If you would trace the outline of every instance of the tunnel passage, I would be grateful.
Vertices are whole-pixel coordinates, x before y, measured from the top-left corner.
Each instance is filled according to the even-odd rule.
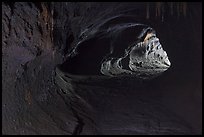
[[[7,134],[104,134],[189,134],[202,134],[202,70],[202,31],[202,8],[201,3],[176,3],[168,2],[146,3],[92,3],[52,2],[48,3],[40,2],[21,2],[9,3],[3,2],[2,5],[2,112],[2,133]],[[117,80],[112,77],[108,84],[106,79],[100,80],[100,87],[95,84],[97,80],[92,79],[93,87],[87,84],[87,79],[81,80],[81,84],[72,77],[71,80],[64,77],[59,78],[65,82],[60,88],[54,81],[56,65],[63,63],[75,42],[86,40],[86,36],[90,36],[90,33],[95,34],[93,30],[100,24],[99,30],[108,30],[109,27],[121,22],[122,18],[119,18],[116,22],[114,15],[122,14],[135,15],[135,21],[123,19],[123,24],[129,22],[138,22],[147,24],[151,26],[157,31],[157,35],[163,47],[168,53],[172,66],[165,73],[153,80],[151,80],[151,84],[138,88],[139,83],[135,80],[130,82],[131,76]],[[88,112],[83,117],[84,111],[90,110],[83,106],[87,101],[94,109],[96,118]],[[129,55],[121,61],[125,70],[129,70]],[[74,97],[80,94],[81,101],[87,100],[85,103],[75,102],[69,103]],[[183,129],[179,128],[179,124],[185,126],[190,126],[193,128]],[[135,62],[136,67],[142,67],[143,62]],[[71,95],[67,93],[62,92],[61,87],[65,90],[70,89]],[[111,16],[112,25],[105,20]],[[74,114],[70,107],[78,109]],[[89,118],[94,122],[93,127],[90,124]],[[116,62],[119,60],[114,58],[110,62]],[[126,84],[120,84],[126,81]],[[103,25],[106,21],[107,25]]]
[[[81,33],[80,38],[76,46],[71,52],[68,58],[59,68],[63,71],[76,75],[104,75],[111,76],[120,75],[145,73],[145,75],[152,75],[160,73],[168,69],[170,65],[166,52],[162,48],[158,38],[157,39],[155,30],[147,25],[135,22],[134,17],[130,16],[119,15],[119,16],[112,17],[97,25],[96,24],[90,27]]]
[[[107,39],[105,39],[101,40],[96,38],[92,38],[92,39],[85,41],[82,46],[80,46],[77,50],[77,55],[76,55],[73,57],[67,59],[60,67],[63,71],[68,72],[72,74],[83,75],[96,75],[100,74],[98,70],[100,70],[100,67],[101,61],[104,55],[104,52],[106,52],[109,50],[104,45],[110,41]],[[104,48],[99,48],[102,47]]]

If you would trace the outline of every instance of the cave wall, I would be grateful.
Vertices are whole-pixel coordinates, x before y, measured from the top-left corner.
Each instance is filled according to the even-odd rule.
[[[53,114],[49,114],[46,110],[50,107],[55,107],[62,110],[63,104],[58,105],[56,104],[60,98],[56,91],[56,87],[53,84],[54,68],[56,64],[62,63],[63,55],[56,51],[61,49],[61,45],[58,47],[54,46],[53,39],[53,18],[52,13],[49,9],[49,4],[43,3],[20,3],[3,3],[2,6],[2,53],[2,82],[3,88],[2,97],[2,114],[3,134],[72,134],[76,121],[73,117],[71,125],[65,120],[61,128],[57,128],[57,124],[62,120],[54,118]],[[70,126],[68,131],[64,130],[65,126]],[[65,111],[63,115],[71,113]],[[45,110],[42,106],[46,106]],[[65,42],[61,40],[61,43]],[[52,100],[51,102],[47,100]],[[46,105],[41,105],[45,103]],[[55,113],[55,111],[50,113]]]
[[[162,89],[161,98],[164,104],[174,111],[178,115],[187,121],[192,127],[193,132],[197,134],[201,134],[202,104],[201,106],[202,99],[201,68],[202,44],[201,39],[202,35],[201,31],[202,27],[201,22],[202,8],[200,3],[187,3],[187,12],[184,17],[181,13],[170,16],[169,12],[158,12],[155,15],[155,3],[148,3],[150,13],[147,15],[147,3],[82,3],[68,2],[64,3],[58,2],[42,3],[36,2],[3,2],[2,5],[2,130],[3,134],[97,134],[97,129],[89,120],[85,121],[86,125],[83,131],[78,130],[80,124],[79,120],[67,102],[62,98],[63,94],[54,82],[54,68],[65,61],[68,54],[77,41],[79,33],[84,30],[87,26],[97,23],[108,17],[127,12],[133,8],[138,17],[138,21],[150,24],[157,32],[161,42],[169,57],[173,65],[162,77],[155,80],[152,84],[153,88],[156,84],[158,89]],[[185,104],[178,107],[175,107],[179,104]],[[196,113],[187,113],[192,111]]]

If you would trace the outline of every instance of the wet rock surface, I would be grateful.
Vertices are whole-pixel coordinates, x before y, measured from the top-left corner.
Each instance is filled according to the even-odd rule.
[[[168,16],[162,20],[153,16],[146,20],[146,11],[145,3],[63,3],[53,2],[49,3],[27,2],[3,2],[2,5],[2,134],[52,134],[64,134],[68,135],[77,134],[163,134],[201,134],[202,124],[202,96],[201,73],[202,75],[201,62],[201,27],[201,4],[197,3],[188,4],[188,10],[186,17]],[[135,16],[135,21],[151,25],[157,32],[163,47],[167,52],[172,65],[166,72],[159,77],[152,80],[146,81],[138,80],[133,77],[125,77],[110,79],[105,79],[98,77],[77,77],[70,75],[66,75],[66,67],[57,72],[56,67],[66,62],[69,54],[81,39],[85,36],[84,30],[99,24],[108,18],[113,17],[120,14]]]

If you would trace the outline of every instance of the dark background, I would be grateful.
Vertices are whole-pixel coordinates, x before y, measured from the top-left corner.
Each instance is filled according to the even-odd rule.
[[[155,29],[162,45],[167,54],[172,65],[164,74],[148,83],[147,87],[141,89],[142,93],[140,97],[149,96],[153,102],[143,101],[143,103],[135,106],[135,109],[153,106],[155,101],[168,110],[165,114],[169,111],[169,115],[174,114],[176,118],[184,122],[186,126],[190,128],[190,133],[183,130],[183,134],[202,134],[202,40],[202,8],[201,3],[169,3],[162,2],[150,3],[89,3],[70,3],[50,2],[52,3],[26,2],[3,2],[2,5],[2,130],[3,134],[96,134],[100,131],[104,134],[109,134],[113,133],[103,129],[104,122],[97,127],[90,124],[84,119],[85,126],[81,132],[78,128],[80,124],[79,120],[63,96],[65,96],[54,82],[55,73],[54,70],[57,64],[61,64],[66,60],[66,56],[70,49],[75,46],[79,33],[87,26],[98,23],[106,18],[119,14],[133,14],[138,18],[138,22],[147,24]],[[144,126],[147,130],[144,129],[144,134],[152,134],[148,131],[148,127]],[[136,104],[136,102],[127,101],[128,107],[132,104]],[[96,95],[92,97],[97,99],[98,103],[101,97]],[[134,100],[138,100],[137,93],[137,88],[135,93]],[[114,122],[108,124],[112,127],[116,126]],[[159,111],[161,110],[156,108],[150,113]],[[134,116],[132,112],[127,109],[127,113]],[[126,116],[121,115],[121,119],[125,121]],[[163,134],[163,131],[158,130],[157,134]],[[123,129],[115,133],[122,134]],[[127,134],[137,134],[134,132],[127,132]],[[95,109],[100,113],[103,109]],[[106,105],[110,105],[107,100]],[[171,134],[170,131],[165,134]]]

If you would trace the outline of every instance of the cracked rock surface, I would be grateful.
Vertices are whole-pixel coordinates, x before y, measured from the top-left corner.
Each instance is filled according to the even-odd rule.
[[[202,81],[201,76],[202,72],[201,31],[202,26],[201,15],[202,11],[201,4],[197,3],[188,4],[188,10],[186,17],[166,16],[163,21],[157,17],[153,17],[151,9],[150,19],[146,19],[146,3],[105,3],[89,2],[85,3],[59,2],[2,2],[2,134],[9,135],[89,135],[132,134],[196,134],[201,134],[202,124]],[[67,72],[67,66],[61,65],[66,63],[71,51],[75,48],[78,42],[86,38],[87,34],[96,34],[88,28],[94,28],[106,20],[121,14],[127,16],[134,16],[137,22],[150,25],[156,30],[157,35],[171,62],[171,67],[159,77],[152,80],[145,81],[136,79],[132,76],[115,78],[74,76]],[[100,29],[112,26],[109,23],[108,26],[102,25]],[[85,49],[84,54],[91,52]],[[90,56],[94,55],[93,51]]]

